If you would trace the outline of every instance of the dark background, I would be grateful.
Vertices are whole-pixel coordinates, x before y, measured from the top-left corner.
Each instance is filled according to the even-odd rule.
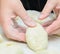
[[[33,10],[42,11],[42,10],[45,5],[47,0],[21,0],[26,10]]]

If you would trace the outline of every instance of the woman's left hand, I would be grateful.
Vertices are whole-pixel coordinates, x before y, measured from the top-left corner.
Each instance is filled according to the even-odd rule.
[[[41,14],[40,19],[41,20],[45,19],[48,15],[49,17],[50,11],[51,13],[52,9],[57,16],[55,17],[57,17],[55,21],[52,21],[54,22],[50,25],[46,27],[46,31],[49,33],[47,34],[52,34],[58,32],[56,31],[60,30],[60,0],[48,0]],[[45,24],[45,27],[47,24],[49,23]]]

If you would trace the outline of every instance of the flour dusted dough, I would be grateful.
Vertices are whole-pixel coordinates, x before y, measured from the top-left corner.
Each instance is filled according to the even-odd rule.
[[[23,54],[23,52],[21,46],[16,44],[16,43],[9,41],[8,42],[4,42],[0,44],[0,54]]]
[[[38,18],[40,17],[40,12],[33,10],[27,10],[27,12],[30,17],[31,18],[38,23],[43,24],[48,21],[51,21],[55,19],[56,18],[55,14],[50,14],[50,16],[43,20],[39,20]],[[19,16],[17,16],[16,18],[16,22],[17,21],[19,25],[27,27],[23,22]]]
[[[30,17],[35,21],[41,24],[44,24],[46,22],[51,21],[55,19],[56,19],[56,15],[51,13],[47,18],[43,20],[39,20],[38,18],[40,18],[41,12],[36,11],[32,10],[28,10],[27,12]]]
[[[40,51],[46,48],[47,48],[48,42],[48,37],[47,33],[41,25],[37,23],[36,27],[32,28],[28,27],[30,28],[27,28],[26,35],[26,40],[28,45],[32,50],[36,51]]]
[[[27,12],[30,17],[31,18],[38,23],[43,24],[49,21],[52,21],[56,19],[56,15],[52,13],[45,19],[43,20],[41,20],[37,19],[40,17],[40,12],[33,10],[28,10]],[[19,16],[18,17],[17,15],[16,20],[18,23],[20,25],[24,27],[27,27],[23,22]],[[60,36],[60,28],[59,30],[54,32],[53,34],[57,34],[55,35]]]

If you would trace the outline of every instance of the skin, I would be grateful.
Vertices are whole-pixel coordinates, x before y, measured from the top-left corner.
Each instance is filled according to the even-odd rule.
[[[26,28],[19,26],[15,23],[14,25],[12,18],[13,19],[15,19],[16,16],[20,16],[23,21],[27,26],[32,27],[36,26],[36,24],[28,15],[22,4],[20,0],[0,0],[1,4],[0,2],[1,5],[0,8],[1,6],[0,10],[1,8],[0,12],[1,10],[0,21],[1,19],[0,24],[1,24],[5,34],[7,38],[20,41],[25,41],[25,34]]]
[[[20,26],[16,24],[14,24],[12,19],[15,19],[16,16],[20,16],[23,21],[27,26],[31,27],[35,27],[36,25],[36,24],[28,15],[22,4],[20,0],[0,0],[0,5],[1,3],[0,8],[1,6],[0,10],[1,8],[0,19],[0,24],[1,24],[5,34],[7,38],[20,41],[25,41],[26,37],[25,39],[26,28]],[[50,35],[52,31],[53,34],[55,29],[56,31],[60,28],[59,24],[60,26],[60,11],[59,13],[60,5],[60,1],[59,0],[55,1],[57,0],[48,0],[42,12],[40,17],[41,19],[39,20],[42,20],[46,18],[53,9],[57,16],[57,18],[53,23],[49,22],[52,23],[50,25],[46,27],[46,30]],[[46,22],[45,27],[47,24]],[[51,5],[52,4],[54,5]],[[22,30],[23,30],[23,31],[22,32]]]
[[[57,34],[60,29],[60,0],[47,0],[47,2],[44,8],[41,13],[40,20],[42,20],[49,16],[50,12],[51,14],[52,9],[56,15],[56,20],[55,20],[51,23],[50,21],[51,24],[48,26],[47,27],[48,23],[46,23],[45,22],[44,27],[46,27],[46,32],[47,30],[48,34]]]

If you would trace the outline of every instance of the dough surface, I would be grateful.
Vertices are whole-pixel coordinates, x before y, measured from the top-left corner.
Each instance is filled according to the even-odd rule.
[[[56,15],[51,13],[47,18],[43,20],[39,20],[38,18],[40,18],[41,12],[36,11],[32,10],[28,10],[27,12],[30,17],[35,21],[38,23],[43,24],[46,22],[50,21],[54,21],[52,20],[56,19]]]
[[[27,44],[24,44],[23,43],[22,44],[19,42],[19,43],[17,42],[15,43],[15,42],[10,42],[11,40],[7,40],[7,38],[5,38],[5,35],[4,36],[3,35],[0,35],[0,54],[37,54],[34,52],[35,51],[37,50],[37,48],[34,48],[35,46],[34,45],[30,47],[33,47],[34,51],[31,50],[30,49],[29,47],[27,47]],[[51,40],[49,40],[48,48],[46,49],[46,51],[40,52],[38,54],[60,54],[60,47],[59,47],[60,46],[59,42],[60,43],[60,37],[57,38],[57,35],[55,39],[54,37],[50,38]],[[29,10],[27,11],[29,15],[32,19],[35,20],[37,23],[40,23],[40,22],[43,23],[43,22],[49,21],[49,20],[53,20],[55,16],[52,14],[48,18],[47,20],[46,19],[43,21],[42,22],[39,20],[38,19],[40,15],[40,12],[36,11],[33,10],[33,11]],[[25,26],[26,27],[26,25],[23,22],[19,16],[16,19],[17,20],[18,24],[22,26]],[[30,43],[31,43],[31,41],[33,42],[34,40],[33,40],[33,37],[35,37],[35,36],[32,36]],[[0,34],[3,34],[2,30],[0,29]],[[42,38],[42,36],[40,36],[41,38],[40,39],[42,38],[42,40],[41,41],[47,37]],[[31,35],[35,35],[31,32]],[[41,49],[38,49],[40,51]],[[27,37],[29,38],[30,36]],[[43,46],[46,45],[44,44]],[[17,45],[17,43],[19,44]],[[32,27],[31,30],[32,30]],[[39,28],[41,28],[39,27]],[[36,39],[37,40],[37,38]],[[37,43],[38,44],[38,42]],[[48,49],[48,48],[50,48]],[[30,28],[29,29],[30,29]],[[39,31],[40,31],[40,30]],[[59,31],[58,31],[59,32]],[[39,32],[38,33],[39,33]],[[60,33],[59,33],[60,34]],[[39,39],[39,38],[38,38]],[[30,39],[29,39],[30,40]],[[45,41],[45,40],[44,40]],[[46,40],[47,41],[47,40]],[[40,42],[39,42],[40,43]],[[33,46],[34,46],[34,47]],[[45,48],[44,48],[45,49]]]
[[[8,42],[4,42],[0,44],[0,54],[24,54],[20,45],[16,45],[18,44],[13,42],[9,41]]]
[[[44,49],[47,48],[48,42],[48,34],[47,33],[41,25],[37,23],[36,27],[32,28],[28,27],[30,28],[27,28],[26,35],[26,40],[28,45],[31,49],[35,51],[39,51]]]

